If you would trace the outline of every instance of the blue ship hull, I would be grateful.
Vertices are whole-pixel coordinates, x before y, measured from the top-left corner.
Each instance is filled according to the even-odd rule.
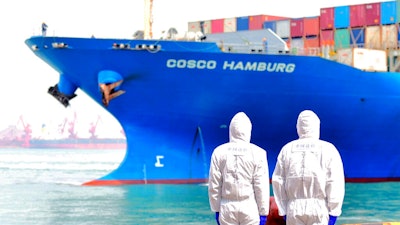
[[[277,156],[282,146],[297,137],[295,124],[299,113],[306,108],[315,111],[321,119],[321,138],[335,144],[342,156],[347,182],[400,181],[400,158],[397,151],[400,146],[400,74],[388,72],[366,72],[319,57],[307,56],[230,53],[220,51],[215,43],[178,41],[94,39],[53,37],[32,37],[25,42],[36,55],[60,73],[59,92],[73,98],[75,88],[79,88],[100,104],[104,104],[104,97],[99,88],[100,83],[106,83],[108,78],[112,81],[123,79],[117,89],[126,92],[111,100],[105,108],[121,123],[127,138],[127,152],[124,160],[116,170],[105,176],[86,184],[91,185],[137,184],[148,183],[201,183],[207,181],[210,157],[214,148],[220,144],[228,141],[228,126],[233,115],[239,111],[245,112],[253,122],[252,142],[267,150],[270,172],[274,169]]]

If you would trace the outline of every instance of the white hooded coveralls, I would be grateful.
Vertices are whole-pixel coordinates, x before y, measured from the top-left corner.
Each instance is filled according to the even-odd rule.
[[[297,131],[300,138],[290,142],[283,147],[279,153],[275,169],[272,176],[272,181],[274,196],[281,216],[286,215],[286,225],[328,225],[329,216],[340,216],[345,192],[345,184],[342,160],[338,151],[333,144],[319,139],[320,135],[320,121],[317,115],[308,109],[299,114],[297,122]]]
[[[212,211],[219,212],[219,221],[221,225],[259,225],[260,215],[268,215],[269,211],[269,200],[270,192],[269,175],[266,151],[254,144],[250,143],[252,125],[249,119],[244,112],[239,112],[232,118],[229,129],[229,142],[219,146],[213,151],[209,174],[209,185],[208,189],[210,206]]]

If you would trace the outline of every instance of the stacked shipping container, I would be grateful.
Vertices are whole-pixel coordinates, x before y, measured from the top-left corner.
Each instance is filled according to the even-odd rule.
[[[330,8],[324,8],[320,10],[321,14],[320,15],[321,45],[334,45],[335,50],[352,47],[363,47],[373,49],[383,49],[398,48],[398,21],[396,21],[397,8],[396,1],[389,1],[391,2],[371,3],[347,6],[342,6]]]
[[[320,8],[320,15],[315,17],[293,18],[289,18],[267,15],[259,15],[194,22],[189,23],[189,31],[201,31],[206,34],[211,33],[223,33],[250,30],[270,29],[287,42],[291,48],[304,49],[325,47],[327,46],[334,50],[352,47],[364,47],[374,49],[382,49],[397,48],[400,36],[398,27],[400,20],[400,7],[396,1],[383,2],[325,8]]]

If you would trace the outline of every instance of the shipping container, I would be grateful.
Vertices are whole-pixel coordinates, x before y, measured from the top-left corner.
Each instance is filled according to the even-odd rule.
[[[264,15],[252,15],[254,16],[249,16],[249,30],[257,30],[262,29],[264,21],[265,21],[264,19]]]
[[[321,46],[320,43],[320,38],[318,37],[308,37],[304,39],[304,47],[307,48],[319,48]]]
[[[211,24],[212,24],[211,20],[207,20],[205,21],[200,21],[200,31],[204,33],[205,34],[210,34],[212,32],[211,28]]]
[[[315,36],[319,35],[320,19],[320,17],[318,16],[316,17],[305,17],[304,20],[304,34],[306,37],[309,36]]]
[[[304,35],[304,18],[295,18],[290,20],[290,35],[292,38],[303,37]]]
[[[381,26],[367,26],[365,30],[365,48],[372,49],[382,49]]]
[[[366,10],[366,25],[369,26],[379,25],[381,22],[381,12],[380,8],[381,4],[379,3],[367,3],[369,4],[365,4]]]
[[[385,51],[381,50],[376,50],[361,48],[350,48],[346,49],[341,49],[337,51],[337,61],[344,64],[349,65],[362,70],[369,71],[387,71],[387,55]]]
[[[279,37],[284,38],[289,38],[290,36],[290,19],[286,19],[288,20],[282,20],[276,21],[276,33]]]
[[[350,7],[348,6],[337,6],[339,7],[334,7],[334,28],[338,29],[342,28],[346,28],[349,27],[350,23],[350,14],[349,16],[350,11]]]
[[[366,22],[366,8],[365,4],[359,4],[357,5],[351,5],[350,8],[350,27],[358,27],[365,26]]]
[[[398,45],[398,31],[396,23],[391,25],[384,25],[381,27],[382,41],[382,48],[385,49],[397,49]]]
[[[332,45],[334,44],[334,31],[332,30],[322,30],[320,34],[320,42],[321,46]]]
[[[339,29],[335,30],[334,35],[334,42],[335,48],[336,50],[344,48],[349,48],[350,46],[350,34],[349,29],[345,28],[343,29]]]
[[[365,39],[365,28],[363,27],[359,27],[361,28],[352,28],[350,34],[350,43],[352,47],[364,47]]]
[[[276,33],[276,21],[265,21],[263,27],[265,29],[270,29],[274,32]]]
[[[396,23],[400,22],[400,1],[395,1],[396,3]]]
[[[224,19],[215,19],[211,20],[211,33],[220,33],[224,32]]]
[[[188,32],[199,32],[200,30],[200,21],[195,21],[197,22],[188,22]]]
[[[320,29],[323,30],[333,29],[334,27],[334,8],[332,7],[328,8],[321,8],[320,11]]]
[[[320,41],[319,37],[313,36],[315,37],[308,37],[304,39],[304,44],[305,54],[308,55],[312,55],[316,56],[317,55],[321,55]]]
[[[304,42],[303,38],[292,38],[290,41],[290,52],[295,55],[303,55],[305,54],[304,49]]]
[[[224,32],[235,32],[237,31],[237,27],[236,22],[237,22],[236,18],[225,18],[224,21]]]
[[[237,20],[237,24],[236,22],[237,27],[237,31],[240,31],[249,30],[249,17],[247,16],[243,16],[245,17],[238,17],[236,18]]]
[[[249,30],[258,30],[263,29],[264,22],[267,21],[274,21],[278,20],[287,19],[286,17],[277,16],[269,15],[252,15],[254,16],[249,16]]]
[[[381,7],[380,5],[381,11],[381,24],[385,25],[390,24],[395,24],[396,22],[396,1],[391,1],[389,2],[381,2]]]

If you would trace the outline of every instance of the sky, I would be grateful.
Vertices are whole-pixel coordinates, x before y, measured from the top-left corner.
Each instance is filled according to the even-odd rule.
[[[91,123],[95,123],[98,117],[102,118],[97,127],[98,136],[120,137],[121,126],[116,119],[82,92],[78,90],[78,96],[71,101],[69,108],[65,108],[47,93],[48,88],[55,85],[58,81],[58,74],[45,63],[35,56],[23,42],[31,36],[40,34],[41,23],[45,22],[48,26],[47,36],[89,37],[93,35],[99,38],[131,38],[135,31],[144,29],[144,0],[63,0],[10,0],[0,2],[0,26],[2,30],[0,38],[0,54],[1,104],[0,131],[11,125],[16,125],[21,128],[20,117],[33,128],[34,136],[43,134],[42,124],[48,127],[55,127],[62,123],[65,118],[72,119],[75,112],[77,116],[76,130],[81,137],[89,136],[88,130]],[[160,37],[161,31],[174,27],[182,34],[187,30],[188,22],[263,14],[296,18],[301,17],[318,16],[321,8],[347,5],[382,2],[367,0],[237,0],[153,0],[153,28],[154,38]]]

